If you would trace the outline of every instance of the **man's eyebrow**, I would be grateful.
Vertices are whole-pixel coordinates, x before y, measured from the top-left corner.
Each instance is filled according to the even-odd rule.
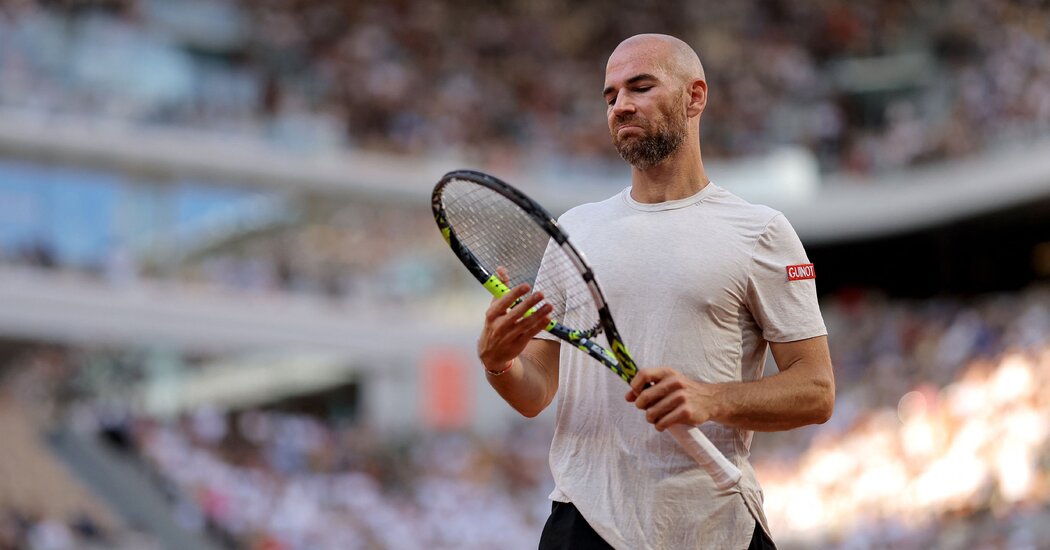
[[[630,85],[635,84],[641,81],[650,80],[657,81],[659,80],[655,75],[647,73],[643,73],[633,76],[625,81],[625,85]],[[613,86],[607,86],[603,91],[603,96],[607,95],[614,90]]]

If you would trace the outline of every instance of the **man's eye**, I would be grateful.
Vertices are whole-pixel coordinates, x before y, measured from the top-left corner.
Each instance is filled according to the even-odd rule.
[[[645,87],[640,87],[636,88],[636,91],[644,93],[644,92],[648,91],[653,87],[651,86],[643,86]]]

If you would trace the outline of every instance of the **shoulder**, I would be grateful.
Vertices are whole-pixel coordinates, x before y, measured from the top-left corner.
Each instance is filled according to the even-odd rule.
[[[752,203],[721,187],[716,187],[705,200],[708,215],[717,220],[722,229],[729,232],[731,236],[747,246],[752,247],[761,239],[797,238],[791,225],[784,214],[778,210],[765,205]]]
[[[622,192],[622,191],[606,199],[600,201],[583,204],[573,207],[557,218],[560,225],[570,225],[593,222],[597,220],[617,215],[617,210],[623,205]]]
[[[724,188],[716,185],[712,192],[706,200],[710,206],[726,216],[760,230],[776,220],[783,220],[786,224],[786,219],[780,211],[765,205],[752,203]]]

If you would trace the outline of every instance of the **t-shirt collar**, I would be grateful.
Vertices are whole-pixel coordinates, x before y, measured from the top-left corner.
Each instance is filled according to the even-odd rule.
[[[717,187],[713,182],[709,182],[705,187],[695,194],[681,199],[656,203],[642,203],[635,200],[631,197],[631,186],[626,187],[621,193],[621,196],[628,207],[635,210],[652,212],[677,209],[693,205],[699,202],[712,193]]]

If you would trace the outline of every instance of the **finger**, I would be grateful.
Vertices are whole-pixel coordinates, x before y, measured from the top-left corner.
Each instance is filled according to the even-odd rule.
[[[543,294],[540,292],[536,292],[526,298],[509,310],[508,315],[515,320],[515,322],[522,320],[527,312],[538,304],[543,300]]]
[[[490,322],[501,316],[506,314],[507,310],[515,301],[528,292],[530,288],[526,282],[511,289],[508,293],[492,302],[486,314],[486,319]]]
[[[670,378],[674,378],[680,375],[675,369],[667,367],[661,367],[659,368],[649,368],[640,370],[631,382],[632,389],[638,396],[647,388],[658,384]]]
[[[525,345],[539,333],[542,332],[550,321],[546,316],[539,316],[537,320],[533,321],[534,317],[530,317],[527,322],[529,326],[520,332],[517,336],[517,344]],[[526,323],[522,323],[523,327]]]
[[[515,340],[521,337],[521,335],[527,331],[532,330],[532,323],[537,321],[533,318],[535,314],[525,317],[525,313],[536,306],[536,302],[542,300],[542,295],[538,296],[533,295],[527,298],[517,305],[506,312],[506,314],[497,318],[491,322],[491,327],[493,331],[499,334],[506,340]],[[538,332],[538,329],[532,332]]]
[[[505,284],[509,284],[509,277],[508,272],[505,266],[498,266],[496,269],[497,277]]]
[[[637,396],[633,389],[631,390],[630,390],[625,394],[625,398],[627,402],[633,402],[636,400]]]
[[[553,308],[547,304],[538,309],[534,314],[517,322],[511,327],[508,328],[510,338],[517,339],[530,339],[543,330],[550,322],[549,314]]]
[[[554,308],[549,304],[543,304],[531,315],[525,318],[519,323],[525,332],[531,332],[534,334],[540,330],[544,329],[550,322],[550,315]]]
[[[655,403],[662,399],[666,396],[671,393],[672,389],[670,385],[658,382],[644,387],[640,392],[633,389],[633,382],[631,390],[637,392],[637,397],[635,401],[635,406],[640,409],[647,410]]]
[[[692,423],[688,408],[683,405],[675,408],[670,412],[662,417],[655,425],[656,430],[661,432],[677,424],[692,426]]]
[[[638,372],[631,382],[631,387],[635,394],[639,395],[649,386],[663,378],[663,369],[653,368],[648,368],[637,371]]]
[[[673,394],[652,403],[646,410],[646,420],[655,425],[663,421],[664,417],[679,408],[684,404],[684,397],[680,394]]]

